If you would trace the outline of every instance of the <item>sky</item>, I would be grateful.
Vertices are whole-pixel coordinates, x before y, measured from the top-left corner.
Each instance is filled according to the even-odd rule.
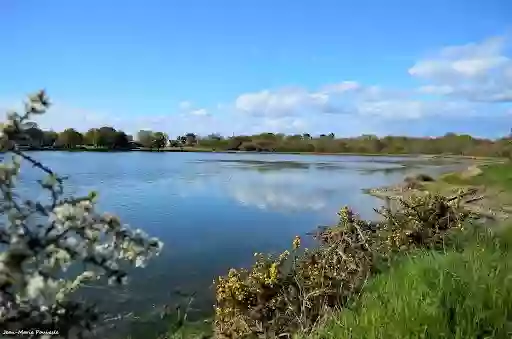
[[[267,132],[325,134],[333,132],[338,136],[356,136],[361,134],[435,136],[451,132],[494,138],[508,135],[512,126],[512,0],[138,0],[55,0],[42,2],[35,0],[0,0],[0,109],[15,108],[30,93],[42,88],[46,89],[53,103],[51,110],[37,120],[41,127],[58,131],[71,127],[83,132],[92,127],[111,126],[132,133],[145,129],[167,132],[171,137],[190,132],[202,135],[217,133],[225,135]]]

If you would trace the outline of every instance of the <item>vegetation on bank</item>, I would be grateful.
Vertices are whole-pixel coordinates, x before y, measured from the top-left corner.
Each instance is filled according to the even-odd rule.
[[[494,140],[475,138],[469,135],[458,135],[449,133],[441,137],[423,138],[415,137],[395,136],[378,137],[374,135],[366,135],[350,138],[337,138],[334,133],[324,134],[314,136],[307,133],[292,135],[265,133],[225,137],[218,134],[211,134],[207,136],[200,136],[190,132],[170,139],[167,133],[142,130],[133,136],[108,126],[90,129],[86,132],[82,133],[72,128],[68,128],[61,132],[43,131],[34,124],[27,129],[26,138],[19,140],[19,144],[31,149],[43,149],[120,150],[131,150],[135,149],[177,151],[242,151],[296,153],[334,153],[377,154],[441,154],[486,157],[510,157],[512,153],[511,137],[509,136]]]
[[[511,228],[509,227],[494,235],[490,230],[479,230],[465,242],[463,251],[450,250],[443,252],[419,251],[410,255],[391,267],[388,272],[372,279],[364,289],[360,299],[356,300],[351,306],[331,316],[309,336],[303,336],[310,339],[341,339],[364,338],[370,339],[419,338],[510,338],[512,331],[512,285],[510,281],[512,274],[512,235]]]
[[[512,166],[508,163],[498,163],[494,164],[488,164],[472,171],[474,175],[470,173],[466,174],[464,172],[460,173],[451,173],[441,177],[441,181],[450,184],[464,186],[478,186],[483,185],[496,188],[508,192],[512,192]]]

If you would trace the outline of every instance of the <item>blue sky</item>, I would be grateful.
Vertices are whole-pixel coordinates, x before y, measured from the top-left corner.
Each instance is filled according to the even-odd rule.
[[[235,134],[267,131],[290,133],[333,133],[346,136],[363,134],[441,135],[449,131],[491,137],[506,135],[512,126],[512,1],[506,0],[293,0],[160,0],[110,0],[66,1],[0,0],[0,107],[12,107],[26,94],[45,87],[54,103],[53,110],[39,120],[41,127],[59,130],[72,126],[82,131],[94,126],[110,125],[132,133],[145,128],[167,132],[172,136],[185,132]]]

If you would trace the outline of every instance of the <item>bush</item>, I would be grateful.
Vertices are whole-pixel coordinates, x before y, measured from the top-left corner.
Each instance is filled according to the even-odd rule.
[[[384,253],[388,256],[401,252],[402,253],[421,248],[425,249],[444,250],[446,246],[446,240],[455,233],[459,233],[463,228],[464,224],[474,216],[460,206],[460,198],[452,199],[448,199],[444,196],[428,193],[426,194],[414,195],[407,199],[403,199],[399,200],[399,206],[396,210],[388,209],[383,209],[379,211],[383,217],[384,221],[380,224],[379,233],[378,249],[379,253]]]
[[[221,338],[238,338],[252,335],[265,338],[283,336],[300,331],[308,333],[327,314],[345,307],[359,293],[371,275],[381,271],[394,257],[420,249],[444,249],[447,240],[455,233],[460,231],[469,214],[459,209],[458,200],[450,201],[440,196],[426,195],[404,200],[401,209],[394,211],[387,209],[380,211],[384,217],[383,222],[369,222],[361,220],[346,207],[339,212],[340,219],[336,226],[322,229],[315,235],[321,245],[314,250],[301,253],[297,250],[300,240],[296,238],[291,253],[286,251],[276,258],[256,254],[257,260],[250,270],[231,270],[226,277],[220,277],[216,282],[216,308],[215,327],[216,335]]]
[[[347,208],[340,212],[340,221],[336,229],[322,232],[319,236],[324,245],[313,251],[306,250],[299,254],[300,238],[295,238],[291,253],[287,250],[276,258],[256,253],[256,262],[250,270],[238,270],[232,269],[226,277],[220,277],[216,282],[216,295],[217,299],[215,324],[217,337],[240,337],[251,334],[266,337],[276,336],[311,328],[326,310],[343,304],[349,296],[359,290],[369,276],[372,260],[372,254],[367,240],[370,232],[366,223],[355,218]]]
[[[125,283],[127,275],[123,268],[128,265],[143,266],[148,258],[159,253],[162,243],[156,238],[149,239],[141,230],[131,231],[116,216],[95,212],[96,194],[78,198],[64,198],[64,179],[28,155],[20,151],[16,142],[29,126],[34,125],[28,120],[35,115],[44,113],[50,105],[44,91],[30,97],[25,106],[27,111],[22,115],[15,112],[8,114],[6,122],[0,127],[0,147],[2,151],[13,154],[12,162],[8,162],[5,153],[0,168],[0,189],[2,193],[0,204],[3,220],[0,230],[0,326],[2,330],[18,330],[37,329],[43,331],[58,330],[60,337],[67,337],[71,332],[85,335],[104,319],[94,307],[75,298],[74,292],[85,282],[108,278],[109,283]],[[46,179],[39,181],[40,189],[49,193],[49,199],[38,201],[26,200],[18,194],[16,183],[22,159],[47,175]],[[80,272],[76,276],[66,269],[71,266]]]

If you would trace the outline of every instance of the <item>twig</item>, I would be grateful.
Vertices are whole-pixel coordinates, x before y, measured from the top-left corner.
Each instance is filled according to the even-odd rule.
[[[48,174],[56,178],[57,182],[60,184],[64,183],[63,182],[62,178],[58,176],[50,169],[38,161],[27,155],[17,149],[13,149],[12,152],[17,155],[21,157],[31,163],[33,166],[42,170]]]

